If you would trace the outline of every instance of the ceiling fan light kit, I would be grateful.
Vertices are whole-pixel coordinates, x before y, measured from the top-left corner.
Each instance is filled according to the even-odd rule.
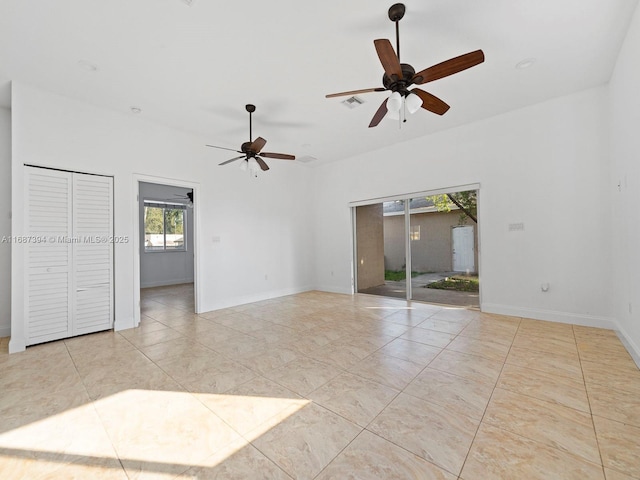
[[[392,91],[391,95],[383,101],[370,122],[369,127],[376,127],[388,113],[390,118],[401,118],[406,111],[412,114],[422,108],[442,116],[449,110],[450,106],[437,97],[419,88],[408,89],[413,85],[421,85],[462,71],[484,62],[484,54],[481,49],[450,59],[417,72],[411,65],[400,62],[400,48],[399,21],[404,17],[406,10],[405,5],[401,3],[396,3],[389,8],[388,13],[389,19],[395,23],[396,37],[396,51],[388,39],[374,39],[374,46],[384,70],[382,82],[383,87],[354,90],[326,95],[326,98],[331,98],[373,92]]]
[[[233,151],[242,155],[227,160],[219,164],[221,166],[243,159],[239,167],[244,171],[248,170],[253,177],[257,177],[258,170],[266,171],[270,168],[261,157],[286,160],[296,160],[294,155],[269,152],[262,151],[267,142],[264,138],[259,137],[255,140],[250,140],[253,138],[252,133],[252,115],[256,109],[255,105],[249,104],[244,106],[249,115],[249,141],[242,144],[239,151],[233,149],[212,145],[205,146],[224,150]]]

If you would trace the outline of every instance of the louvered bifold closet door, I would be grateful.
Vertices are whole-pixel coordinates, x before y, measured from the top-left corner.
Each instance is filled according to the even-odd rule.
[[[72,259],[72,245],[70,241],[72,234],[72,173],[27,167],[25,176],[27,193],[26,212],[26,233],[23,238],[26,250],[26,287],[25,310],[26,344],[30,345],[67,337],[72,333],[71,271]]]
[[[113,178],[75,173],[73,177],[73,234],[78,240],[74,245],[74,265],[73,272],[75,300],[74,307],[73,335],[77,335],[111,329],[113,322]]]

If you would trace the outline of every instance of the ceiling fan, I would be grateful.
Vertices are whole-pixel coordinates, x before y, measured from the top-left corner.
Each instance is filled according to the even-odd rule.
[[[212,145],[205,145],[209,147],[232,151],[243,154],[218,164],[221,166],[244,158],[243,169],[251,166],[251,161],[254,160],[264,172],[270,168],[261,157],[289,160],[295,160],[295,156],[286,154],[266,152],[261,152],[267,142],[264,138],[258,137],[254,142],[252,139],[252,115],[256,109],[255,105],[247,104],[245,108],[249,114],[249,141],[242,144],[240,150],[236,150]]]
[[[188,200],[188,202],[186,202],[186,206],[190,208],[193,208],[193,190],[190,190],[184,194],[180,194],[174,193],[172,198],[168,198],[164,199],[164,202],[172,203],[180,201],[179,203],[185,203],[181,201],[184,200]]]
[[[442,116],[451,107],[443,101],[437,97],[419,88],[408,89],[414,84],[421,85],[459,72],[484,62],[484,54],[482,50],[477,50],[448,60],[420,71],[416,73],[414,68],[408,64],[400,62],[399,22],[405,14],[405,5],[401,3],[396,3],[389,8],[388,15],[390,20],[395,22],[396,32],[397,55],[389,39],[375,39],[374,43],[378,56],[385,72],[382,79],[383,87],[356,90],[326,95],[326,98],[355,95],[360,93],[391,91],[391,95],[383,101],[370,122],[369,127],[376,127],[388,112],[399,115],[403,106],[411,113],[415,113],[420,107]]]

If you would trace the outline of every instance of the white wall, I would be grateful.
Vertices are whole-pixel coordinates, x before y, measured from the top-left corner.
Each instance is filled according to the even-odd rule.
[[[583,324],[613,327],[612,311],[609,171],[607,157],[607,88],[602,87],[553,100],[339,162],[321,166],[315,170],[316,230],[324,235],[317,247],[316,266],[319,287],[327,290],[349,292],[351,283],[351,227],[348,202],[479,183],[479,211],[481,300],[484,311]],[[508,232],[509,223],[524,223],[524,231]],[[551,284],[548,293],[541,292],[541,283]]]
[[[144,114],[136,117],[102,109],[38,90],[15,82],[12,93],[13,164],[12,191],[13,212],[24,210],[22,167],[24,163],[114,176],[115,218],[115,234],[134,238],[137,181],[140,175],[158,178],[157,183],[173,184],[172,179],[197,185],[197,225],[199,302],[200,312],[306,290],[313,286],[313,262],[311,258],[314,247],[313,227],[305,200],[309,199],[311,172],[306,166],[292,162],[269,162],[272,170],[254,179],[234,166],[218,167],[218,163],[227,157],[206,147],[207,139],[144,121]],[[134,274],[138,253],[131,242],[115,245],[115,329],[133,327],[135,317]],[[21,307],[12,309],[12,337],[10,351],[23,349],[23,250],[15,247],[12,253],[12,304]],[[24,231],[21,215],[13,215],[12,225],[14,235]],[[235,139],[229,138],[232,147]]]
[[[606,187],[612,192],[611,214],[613,221],[612,233],[614,274],[613,279],[613,298],[615,315],[619,322],[624,338],[635,352],[636,363],[640,364],[640,208],[638,207],[640,194],[640,96],[637,89],[640,84],[640,8],[637,8],[622,48],[609,86],[611,111],[610,123],[611,157],[611,178]]]
[[[8,109],[0,108],[0,239],[11,236],[11,113]],[[0,337],[10,336],[11,303],[11,243],[0,243]]]
[[[193,208],[187,208],[185,225],[186,251],[145,251],[144,242],[140,241],[140,284],[142,288],[194,282],[194,244],[193,240],[194,224]],[[168,201],[180,203],[185,203],[177,195],[185,196],[190,189],[172,186],[140,182],[139,199],[140,238],[144,239],[144,200]]]

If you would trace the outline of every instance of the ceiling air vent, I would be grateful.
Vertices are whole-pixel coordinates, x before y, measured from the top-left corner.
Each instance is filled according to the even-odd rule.
[[[341,102],[342,104],[351,109],[353,109],[363,104],[364,102],[363,100],[358,97],[354,96],[352,96]]]

